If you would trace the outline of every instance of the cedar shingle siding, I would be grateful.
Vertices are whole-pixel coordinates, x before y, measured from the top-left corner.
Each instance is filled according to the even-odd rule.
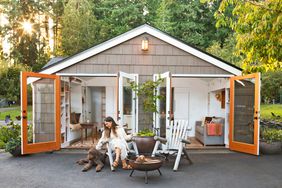
[[[169,44],[147,34],[144,34],[114,47],[94,56],[60,71],[62,73],[105,73],[114,74],[120,71],[139,74],[140,81],[142,81],[144,76],[148,76],[152,79],[152,75],[169,71],[173,74],[231,74],[226,71],[200,59]],[[146,36],[149,40],[149,51],[141,51],[141,39]]]

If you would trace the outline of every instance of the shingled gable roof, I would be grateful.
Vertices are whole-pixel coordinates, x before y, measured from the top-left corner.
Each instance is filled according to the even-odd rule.
[[[242,69],[226,62],[223,60],[189,45],[184,42],[177,39],[151,26],[145,24],[140,26],[118,36],[88,49],[60,61],[54,64],[43,69],[40,73],[51,74],[55,73],[61,70],[80,62],[90,57],[100,53],[104,51],[120,44],[131,39],[140,35],[146,33],[155,37],[163,41],[195,56],[220,68],[235,75],[241,75]]]

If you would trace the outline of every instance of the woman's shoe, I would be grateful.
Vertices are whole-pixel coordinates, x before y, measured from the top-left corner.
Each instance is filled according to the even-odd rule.
[[[132,170],[132,167],[128,164],[123,164],[122,167],[122,169],[127,170]]]
[[[119,164],[120,163],[116,160],[115,160],[112,165],[114,168],[117,168]]]

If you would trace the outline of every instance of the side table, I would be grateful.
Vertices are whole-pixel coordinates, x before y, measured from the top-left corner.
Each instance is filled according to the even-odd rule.
[[[94,143],[94,139],[95,135],[96,135],[97,138],[97,131],[98,133],[97,128],[97,124],[96,122],[92,123],[88,123],[84,122],[85,123],[80,123],[81,127],[80,129],[81,131],[81,143],[83,143],[83,129],[85,129],[85,137],[87,141],[87,129],[91,129],[92,143]],[[94,136],[94,130],[96,134],[95,134]]]

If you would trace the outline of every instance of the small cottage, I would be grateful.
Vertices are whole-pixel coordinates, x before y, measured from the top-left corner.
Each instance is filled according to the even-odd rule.
[[[190,128],[188,136],[193,137],[204,145],[221,145],[234,150],[258,155],[259,109],[259,74],[255,74],[243,76],[241,69],[223,60],[189,45],[155,28],[145,24],[98,45],[67,58],[58,58],[46,64],[40,73],[22,73],[22,116],[27,117],[27,105],[32,103],[33,109],[32,119],[33,129],[33,142],[27,140],[28,127],[26,118],[22,118],[23,132],[23,153],[33,153],[63,148],[83,137],[80,128],[75,131],[75,124],[86,124],[94,121],[98,132],[102,126],[103,118],[111,115],[121,125],[126,125],[129,132],[136,132],[145,128],[154,128],[159,135],[165,136],[170,122],[174,120],[187,120]],[[157,92],[165,96],[165,100],[157,101],[158,113],[152,114],[144,113],[142,101],[130,87],[130,82],[142,83],[148,80],[156,80],[164,77],[164,81],[160,86]],[[28,96],[28,90],[27,85],[31,85],[32,95]]]

